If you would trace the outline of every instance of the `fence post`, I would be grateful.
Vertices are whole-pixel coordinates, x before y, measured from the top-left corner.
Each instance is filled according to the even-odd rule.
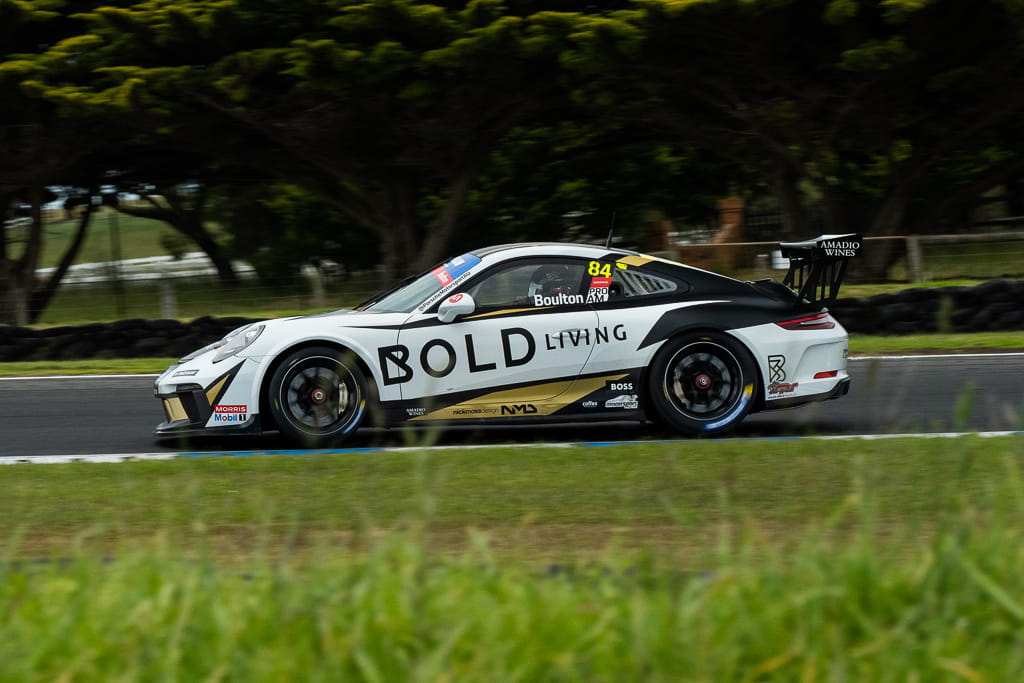
[[[159,283],[160,305],[161,318],[176,318],[178,314],[177,302],[173,283],[169,279],[164,279]]]
[[[18,326],[23,327],[29,325],[28,306],[28,299],[25,288],[18,286],[13,288],[13,298],[15,310],[15,321]]]
[[[918,283],[924,281],[923,266],[923,257],[921,245],[919,236],[914,235],[906,236],[906,248],[908,276],[911,282]]]
[[[319,267],[311,267],[307,269],[307,274],[310,281],[312,298],[312,307],[317,308],[326,308],[326,300],[323,274]]]

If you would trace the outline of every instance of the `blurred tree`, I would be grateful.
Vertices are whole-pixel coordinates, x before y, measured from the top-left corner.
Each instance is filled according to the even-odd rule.
[[[346,276],[355,270],[373,267],[378,263],[379,250],[375,233],[357,224],[343,212],[313,193],[298,186],[277,183],[273,184],[253,184],[230,188],[214,197],[212,214],[230,235],[232,253],[250,262],[260,277],[273,282],[297,278],[303,265],[321,265],[329,261],[341,267]]]
[[[500,1],[485,0],[449,7],[406,0],[222,0],[215,2],[170,3],[152,0],[127,8],[103,7],[89,14],[93,47],[106,63],[99,81],[84,87],[50,88],[50,94],[116,105],[139,116],[152,118],[167,135],[199,139],[223,158],[259,157],[263,170],[287,182],[309,188],[378,235],[383,260],[395,273],[419,269],[436,261],[446,250],[469,192],[501,137],[512,128],[542,113],[549,116],[562,96],[551,38],[531,18],[506,14]],[[426,196],[442,198],[438,212],[429,217],[420,213]]]
[[[680,142],[674,144],[641,128],[600,119],[581,111],[571,120],[547,127],[521,128],[513,131],[495,153],[477,189],[468,200],[461,241],[469,248],[496,241],[545,240],[586,240],[604,243],[614,220],[616,244],[644,250],[661,248],[650,241],[647,224],[652,218],[667,217],[681,227],[688,225],[705,226],[716,222],[715,202],[743,181],[742,169]]]
[[[595,2],[576,12],[572,3],[485,0],[429,3],[406,0],[145,0],[82,9],[87,31],[76,36],[64,26],[31,45],[51,46],[41,59],[5,63],[6,88],[21,78],[17,96],[33,92],[49,101],[24,104],[79,117],[105,116],[103,133],[78,136],[79,148],[99,141],[114,160],[124,150],[107,140],[111,129],[122,133],[117,143],[189,158],[170,175],[140,162],[137,181],[173,185],[189,178],[206,187],[228,167],[269,188],[271,179],[316,194],[348,218],[315,222],[336,231],[356,223],[374,234],[383,261],[397,273],[424,268],[448,253],[450,240],[480,240],[481,231],[551,235],[551,221],[568,214],[597,217],[663,207],[670,216],[701,210],[676,188],[704,199],[731,185],[771,185],[793,236],[806,235],[808,205],[821,202],[830,231],[860,231],[879,237],[932,228],[994,185],[1022,177],[1021,107],[1021,7],[1012,0],[746,0]],[[867,250],[868,273],[878,278],[896,255],[891,242]],[[350,231],[336,243],[365,247]],[[42,115],[34,112],[17,120],[39,125]],[[130,168],[115,160],[108,169]]]
[[[820,201],[830,231],[889,236],[930,229],[957,204],[1021,172],[1022,150],[1018,123],[1024,106],[1024,91],[1017,87],[1022,78],[1021,4],[1002,0],[712,0],[701,2],[636,1],[635,9],[593,19],[573,36],[575,43],[566,60],[581,76],[580,96],[621,116],[628,116],[771,176],[791,234],[807,234],[807,201]],[[865,252],[866,276],[881,278],[898,254],[896,241],[876,242]]]
[[[53,185],[73,186],[88,197],[94,192],[101,172],[99,155],[114,134],[93,116],[70,117],[65,110],[30,95],[24,86],[44,69],[40,52],[63,41],[65,48],[62,58],[48,67],[70,72],[79,68],[72,56],[77,44],[71,37],[82,29],[63,2],[46,0],[37,2],[0,2],[0,131],[0,312],[0,323],[24,323],[36,320],[49,301],[76,255],[88,230],[92,203],[87,201],[74,236],[53,274],[44,282],[37,281],[36,274],[43,252],[43,206],[57,197],[47,187]],[[8,221],[16,208],[27,213],[19,230],[8,230]]]

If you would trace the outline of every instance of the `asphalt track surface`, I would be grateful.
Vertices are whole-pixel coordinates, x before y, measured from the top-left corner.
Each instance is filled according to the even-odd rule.
[[[1024,429],[1024,353],[850,359],[850,373],[854,381],[848,397],[792,409],[751,415],[727,436],[737,438],[863,434],[938,433],[954,431],[1008,431]],[[151,430],[164,417],[159,401],[152,396],[153,376],[94,377],[0,379],[0,457],[149,453],[188,451],[239,451],[289,449],[294,446],[277,436],[193,439],[189,441],[156,441]],[[421,429],[361,430],[343,443],[346,448],[403,446],[676,439],[678,435],[660,426],[619,423],[608,425],[587,424],[510,427],[457,427],[438,434]]]

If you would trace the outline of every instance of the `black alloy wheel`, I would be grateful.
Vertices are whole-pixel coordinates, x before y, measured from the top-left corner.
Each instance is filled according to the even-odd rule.
[[[365,375],[352,355],[330,347],[310,347],[295,351],[276,367],[267,386],[270,410],[275,422],[283,434],[307,447],[318,447],[338,443],[359,426],[367,410],[367,383]]]
[[[752,407],[758,383],[758,372],[754,360],[740,343],[723,334],[709,332],[696,335],[688,335],[669,341],[656,356],[651,366],[650,389],[652,402],[659,415],[678,431],[691,435],[717,433],[740,422]]]

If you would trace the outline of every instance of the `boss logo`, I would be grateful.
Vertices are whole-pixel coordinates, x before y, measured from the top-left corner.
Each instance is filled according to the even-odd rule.
[[[605,385],[607,390],[619,392],[627,391],[631,392],[634,391],[634,382],[610,381]]]

